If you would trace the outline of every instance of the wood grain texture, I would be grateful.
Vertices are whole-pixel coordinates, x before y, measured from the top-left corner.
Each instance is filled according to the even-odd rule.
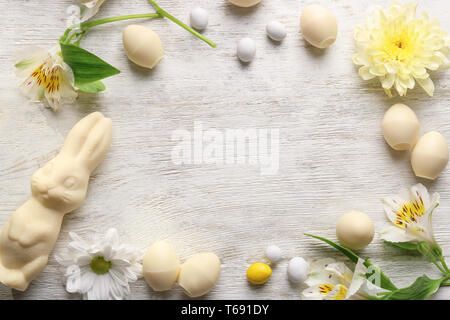
[[[434,73],[435,96],[431,98],[419,89],[414,90],[405,98],[387,98],[376,82],[363,82],[349,59],[354,51],[352,36],[354,26],[363,23],[370,4],[388,5],[388,1],[353,0],[341,1],[320,1],[335,13],[339,22],[338,41],[326,51],[319,51],[306,44],[298,31],[300,10],[312,1],[286,0],[265,0],[253,9],[237,9],[224,0],[210,1],[159,0],[160,5],[186,22],[191,8],[198,5],[209,10],[210,25],[204,34],[218,43],[218,49],[212,49],[168,20],[139,21],[159,33],[165,48],[165,59],[152,71],[146,71],[129,62],[122,49],[121,32],[128,22],[105,25],[97,28],[88,34],[81,44],[121,70],[121,74],[105,80],[107,91],[96,96],[81,95],[76,105],[64,107],[57,113],[28,101],[18,90],[12,62],[13,53],[26,45],[52,46],[65,29],[66,9],[74,1],[0,0],[0,148],[0,224],[5,223],[10,215],[29,197],[29,183],[32,173],[55,155],[69,130],[82,117],[97,109],[113,119],[114,133],[112,148],[103,163],[92,176],[86,201],[80,209],[66,216],[60,237],[47,267],[25,292],[11,292],[15,299],[78,299],[79,296],[66,293],[61,279],[62,274],[53,255],[67,245],[69,230],[83,234],[89,229],[105,231],[110,227],[117,227],[125,240],[143,250],[158,238],[173,242],[183,260],[196,252],[211,250],[223,261],[221,278],[207,299],[299,299],[302,287],[287,282],[286,269],[288,258],[296,256],[311,258],[331,256],[344,260],[342,256],[324,245],[302,235],[308,232],[335,239],[335,223],[339,215],[353,209],[365,212],[374,220],[378,232],[386,221],[379,199],[418,182],[441,194],[441,204],[434,216],[435,233],[444,251],[450,259],[450,173],[448,169],[434,183],[415,178],[410,167],[408,153],[393,152],[385,143],[380,132],[380,123],[384,113],[391,104],[402,101],[414,109],[422,125],[422,132],[437,130],[450,140],[450,96],[448,72]],[[193,130],[194,121],[202,121],[204,128],[280,129],[280,170],[275,176],[261,176],[259,168],[246,165],[175,165],[171,159],[173,131],[179,129]],[[377,264],[400,286],[407,285],[423,272],[435,278],[439,275],[430,263],[385,245],[377,236],[371,245],[360,253]],[[283,249],[285,259],[275,267],[269,283],[258,288],[248,285],[244,275],[249,264],[262,260],[265,247],[273,242]],[[108,0],[98,17],[150,12],[153,8],[144,0]],[[440,20],[444,29],[450,30],[450,6],[443,0],[418,1],[420,10],[426,9],[431,16]],[[141,280],[132,285],[132,299],[173,299],[185,297],[179,288],[165,293],[155,293]],[[250,65],[242,65],[235,56],[236,43],[244,36],[251,36],[257,43],[257,57]],[[265,24],[273,19],[279,20],[287,26],[288,36],[282,44],[276,44],[265,36]],[[450,298],[450,289],[444,288],[433,298]],[[10,290],[2,288],[1,298],[10,297]]]

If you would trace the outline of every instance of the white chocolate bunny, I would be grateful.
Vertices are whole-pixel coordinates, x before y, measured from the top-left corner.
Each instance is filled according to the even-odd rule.
[[[64,215],[78,208],[85,199],[90,174],[102,161],[110,146],[112,134],[112,124],[110,119],[106,118],[99,112],[95,112],[80,120],[71,130],[59,154],[43,167],[34,173],[31,182],[32,197],[14,213],[0,231],[0,281],[7,286],[22,291],[26,290],[30,282],[37,277],[47,264],[48,258],[57,240]]]

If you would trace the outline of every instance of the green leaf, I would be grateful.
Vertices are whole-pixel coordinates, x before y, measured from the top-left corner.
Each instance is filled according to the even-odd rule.
[[[63,59],[71,68],[74,74],[75,85],[78,87],[83,84],[91,83],[120,73],[120,71],[95,55],[86,50],[74,45],[60,43]]]
[[[421,300],[426,299],[436,292],[439,288],[444,278],[434,280],[425,275],[418,278],[413,284],[408,287],[395,290],[392,292],[387,294],[380,298],[382,300]]]
[[[364,259],[364,265],[369,268],[374,272],[366,274],[366,278],[370,280],[370,276],[375,273],[380,275],[380,287],[390,291],[397,290],[397,288],[385,274],[376,266],[371,263],[369,259]],[[306,235],[322,241],[328,244],[336,249],[348,257],[352,262],[356,264],[360,258],[359,256],[349,249],[339,245],[332,241],[322,237],[309,234],[304,234]],[[371,282],[374,283],[375,281],[375,277]]]
[[[393,246],[394,246],[410,251],[418,251],[419,249],[419,243],[407,242],[396,242],[384,241],[387,243]]]
[[[104,91],[106,88],[102,81],[98,80],[90,83],[86,83],[80,84],[77,86],[79,90],[80,91],[86,93],[96,93],[102,91]]]

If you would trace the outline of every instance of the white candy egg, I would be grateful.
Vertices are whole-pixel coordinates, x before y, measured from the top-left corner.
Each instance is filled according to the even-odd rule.
[[[444,137],[439,133],[435,131],[427,133],[420,138],[414,148],[411,154],[411,165],[416,176],[433,180],[436,179],[446,166],[449,159],[449,152],[447,143]]]
[[[281,258],[282,253],[280,248],[278,246],[274,245],[269,245],[266,249],[265,253],[267,258],[272,262],[277,263]]]
[[[355,211],[352,211],[341,216],[338,221],[336,228],[336,233],[340,243],[346,247],[354,250],[358,250],[363,248],[367,246],[372,240],[374,236],[374,224],[370,217],[363,213]]]
[[[318,48],[326,48],[335,42],[337,35],[337,20],[331,11],[321,5],[313,4],[304,8],[301,14],[300,24],[303,37],[312,45]]]
[[[420,125],[416,115],[412,109],[403,104],[395,104],[388,109],[388,110],[385,114],[382,123],[382,129],[383,135],[387,143],[395,150],[408,150],[415,144],[419,136],[420,129]]]
[[[140,25],[128,25],[123,32],[123,45],[127,55],[130,60],[140,66],[151,69],[164,57],[164,52],[162,44],[159,37],[155,32],[148,28]]]
[[[190,23],[193,28],[200,31],[204,30],[207,27],[208,23],[208,12],[204,9],[200,7],[196,7],[191,11],[190,16]]]
[[[303,258],[299,257],[293,257],[289,262],[287,270],[288,278],[291,282],[296,283],[300,283],[304,282],[307,278],[308,274],[309,265]]]
[[[266,29],[267,35],[272,39],[276,41],[281,41],[285,38],[287,34],[285,26],[281,23],[277,21],[271,21],[271,22],[267,24]]]
[[[219,279],[221,263],[219,258],[214,253],[199,253],[185,261],[181,268],[180,274],[178,280],[179,285],[183,288],[186,294],[191,297],[199,297],[209,292],[215,285],[218,279]]]
[[[242,7],[250,7],[255,5],[262,1],[260,0],[229,0],[229,2],[237,6]]]
[[[151,288],[156,291],[161,291],[170,290],[177,280],[180,268],[180,264],[178,256],[173,246],[163,241],[158,241],[149,247],[143,261],[143,275],[146,281]]]
[[[244,38],[239,41],[237,48],[237,55],[239,59],[243,62],[250,62],[254,59],[256,52],[256,45],[253,39],[249,38]]]

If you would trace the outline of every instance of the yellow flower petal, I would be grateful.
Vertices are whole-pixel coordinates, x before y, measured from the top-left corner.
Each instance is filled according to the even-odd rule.
[[[450,53],[450,38],[445,31],[440,28],[438,21],[429,19],[426,13],[416,16],[416,5],[412,3],[404,4],[395,2],[385,9],[378,7],[376,11],[368,17],[366,25],[355,27],[354,35],[357,51],[352,57],[353,63],[360,66],[359,73],[362,79],[369,80],[378,77],[387,94],[392,95],[390,90],[393,86],[400,96],[406,95],[408,89],[414,89],[416,81],[431,96],[435,90],[427,70],[436,70],[442,67],[450,66],[450,62],[447,57]]]

